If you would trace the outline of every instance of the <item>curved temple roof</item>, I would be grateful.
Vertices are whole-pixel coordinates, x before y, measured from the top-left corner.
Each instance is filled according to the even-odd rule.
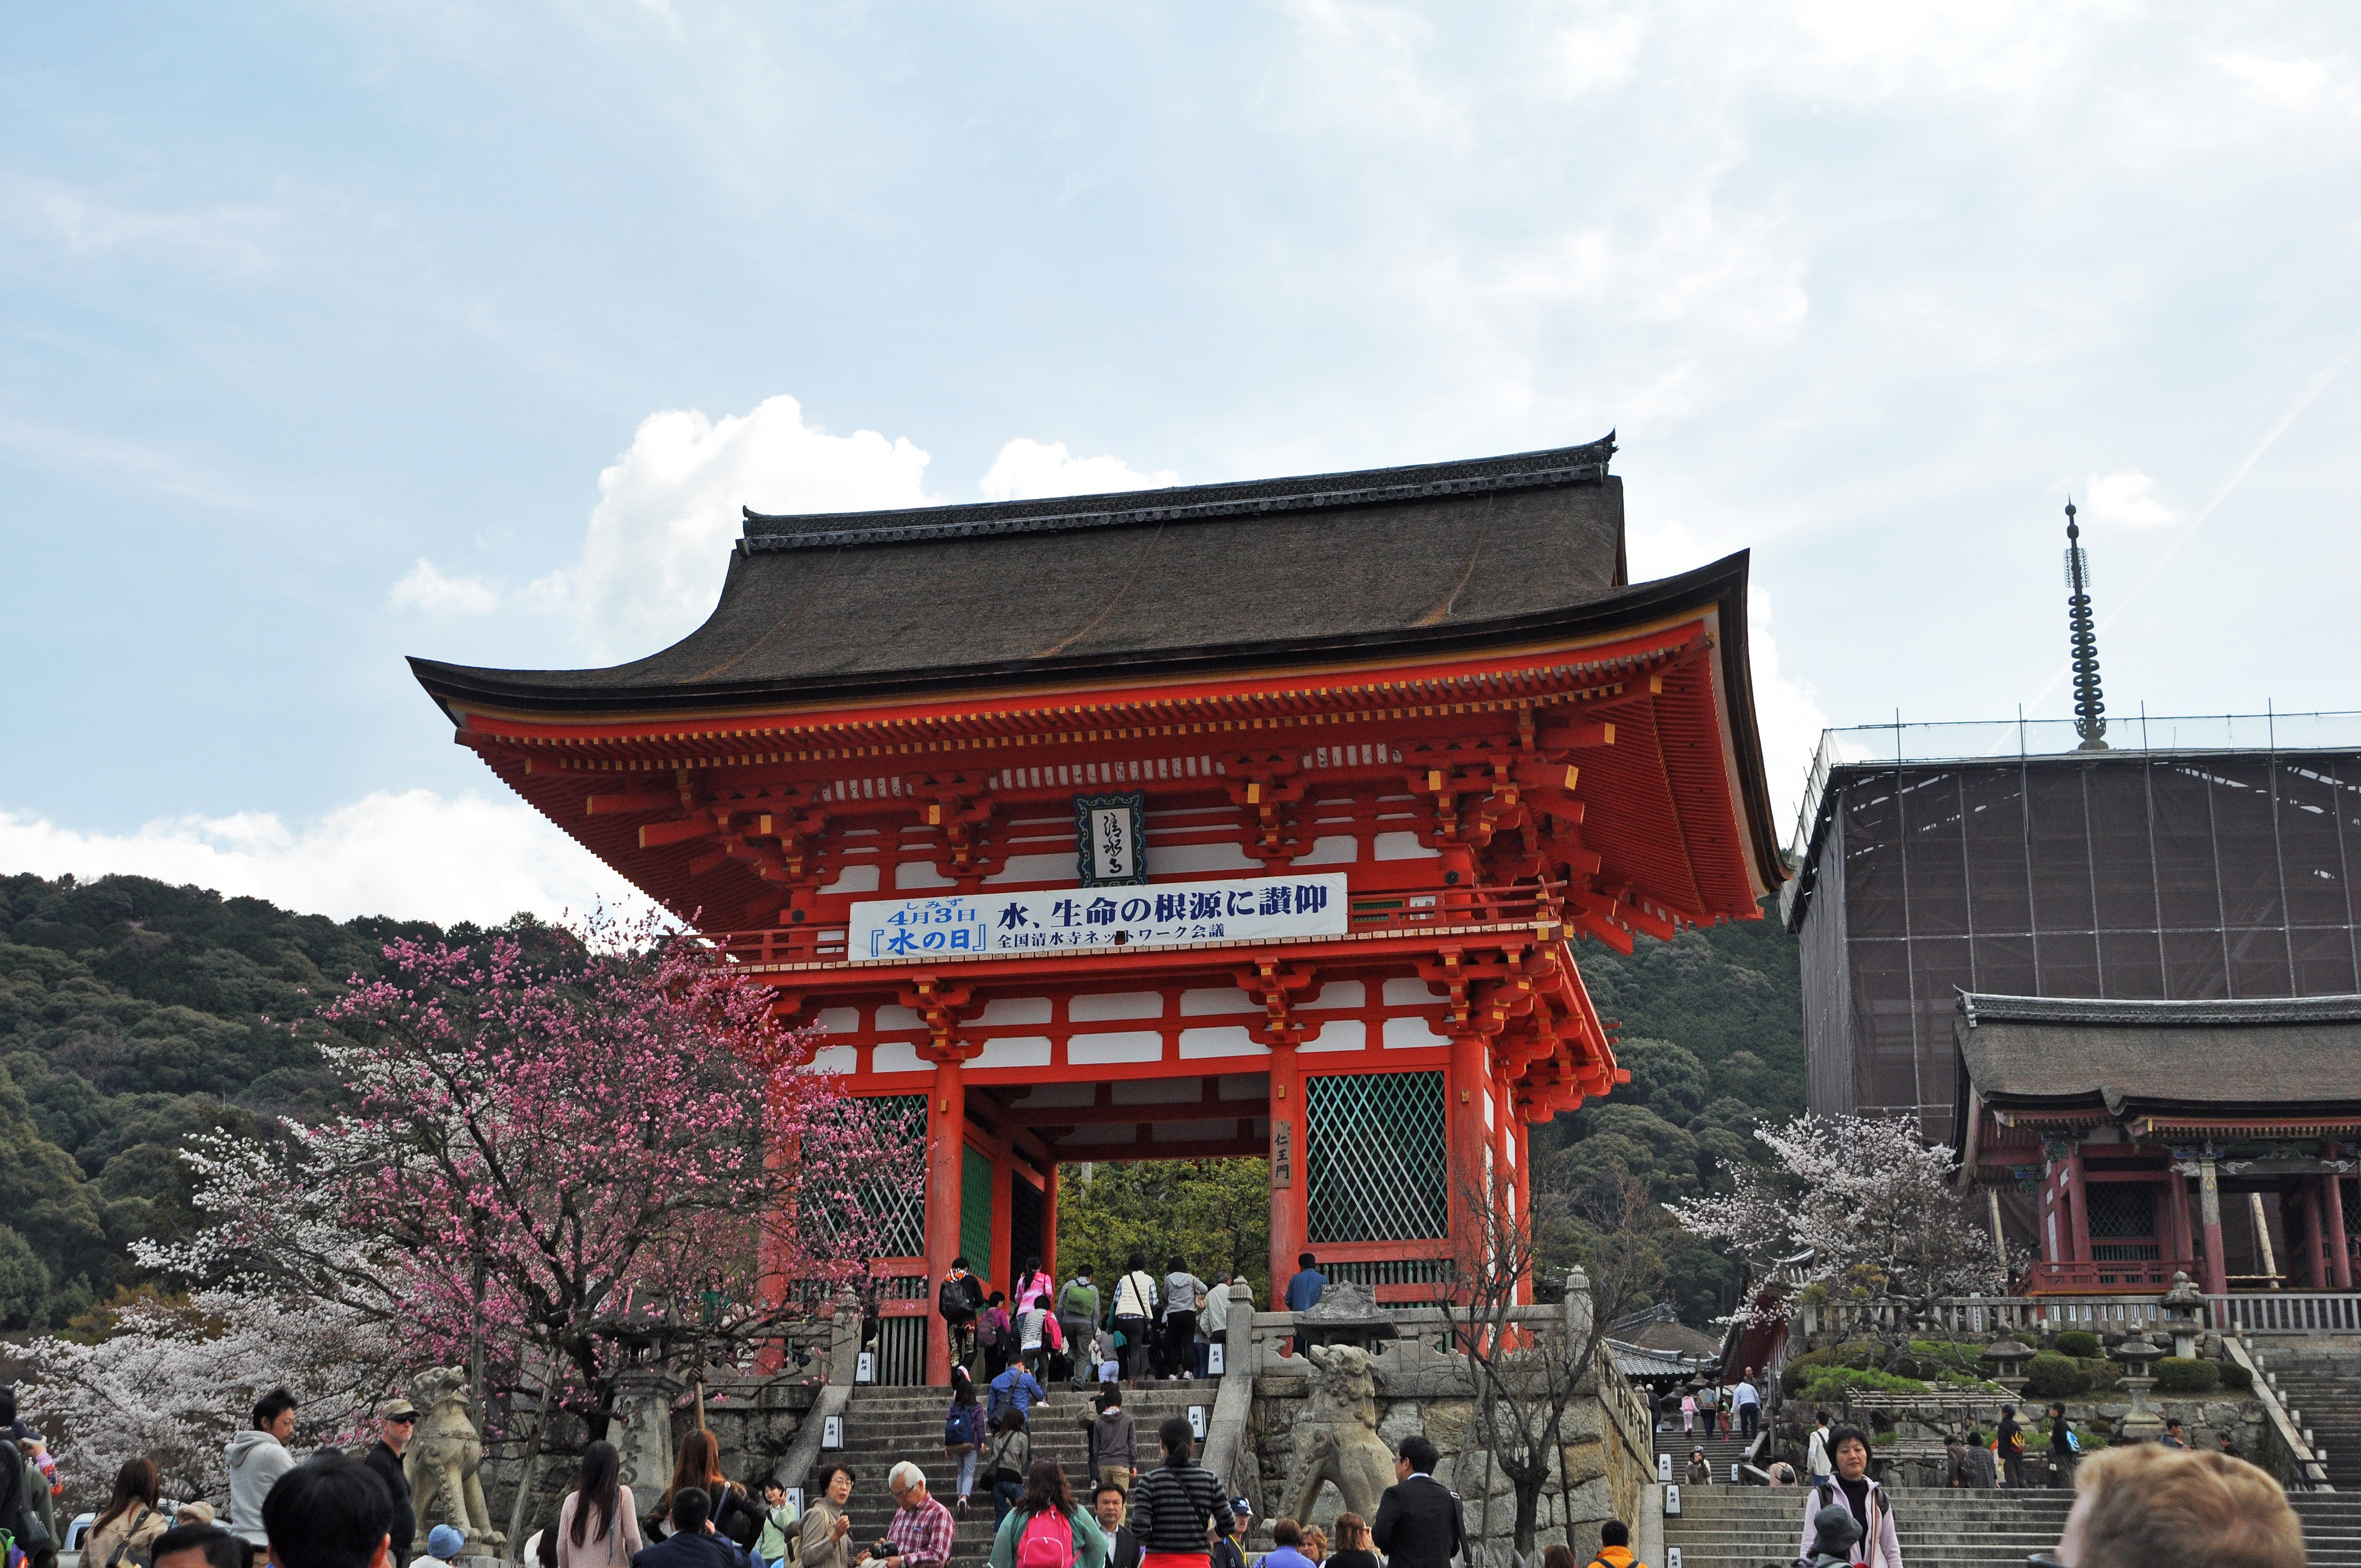
[[[1768,887],[1784,880],[1756,734],[1746,646],[1746,554],[1637,587],[1627,577],[1621,482],[1609,473],[1613,434],[1586,444],[1461,462],[1088,497],[818,516],[748,514],[716,608],[702,627],[652,657],[598,670],[499,670],[412,659],[415,675],[467,735],[497,724],[575,727],[831,713],[917,700],[1173,685],[1212,679],[1319,678],[1327,671],[1412,669],[1427,662],[1556,653],[1701,619],[1708,621],[1713,681],[1698,719],[1719,729],[1753,877]]]
[[[503,671],[412,660],[419,679],[446,705],[556,711],[657,711],[763,698],[835,698],[1116,674],[1189,674],[1270,662],[1430,647],[1440,653],[1556,630],[1571,611],[1645,607],[1654,595],[1627,586],[1620,482],[1607,473],[1613,436],[1583,445],[1458,463],[1090,497],[818,516],[748,515],[714,614],[685,640],[650,657],[604,670]]]

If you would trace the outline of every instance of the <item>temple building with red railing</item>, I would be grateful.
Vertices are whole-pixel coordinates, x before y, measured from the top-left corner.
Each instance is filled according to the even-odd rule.
[[[555,823],[776,990],[781,1014],[827,1031],[817,1061],[925,1124],[928,1179],[886,1274],[885,1379],[945,1375],[928,1283],[962,1252],[997,1283],[1027,1255],[1054,1259],[1059,1167],[1080,1162],[1249,1155],[1269,1161],[1271,1272],[1283,1280],[1301,1249],[1392,1301],[1431,1298],[1467,1267],[1488,1204],[1527,1203],[1528,1130],[1627,1078],[1579,974],[1577,946],[1752,917],[1784,879],[1761,762],[1747,665],[1745,555],[1653,583],[1630,583],[1612,438],[1585,446],[1424,466],[1129,493],[847,515],[748,516],[712,617],[675,647],[609,670],[503,671],[412,662],[462,744]]]

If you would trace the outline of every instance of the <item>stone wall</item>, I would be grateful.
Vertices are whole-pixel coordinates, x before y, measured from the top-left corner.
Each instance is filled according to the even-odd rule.
[[[1475,1386],[1465,1358],[1451,1348],[1450,1327],[1441,1311],[1391,1313],[1400,1338],[1379,1343],[1377,1353],[1378,1436],[1390,1449],[1411,1433],[1423,1433],[1441,1453],[1436,1478],[1461,1496],[1469,1530],[1491,1559],[1505,1562],[1517,1518],[1514,1487],[1474,1444]],[[1601,1357],[1599,1375],[1586,1378],[1563,1408],[1560,1449],[1540,1501],[1535,1547],[1565,1543],[1585,1561],[1598,1552],[1599,1526],[1609,1519],[1636,1521],[1655,1464],[1645,1400]],[[1298,1456],[1297,1424],[1309,1401],[1308,1365],[1299,1358],[1279,1353],[1280,1343],[1295,1332],[1296,1318],[1287,1313],[1257,1313],[1254,1320],[1257,1379],[1252,1410],[1233,1479],[1257,1508],[1257,1538],[1264,1540],[1275,1510],[1284,1510]],[[1587,1287],[1578,1275],[1568,1291],[1569,1307],[1521,1309],[1518,1318],[1559,1330],[1570,1317],[1574,1332],[1587,1333]],[[1323,1486],[1306,1522],[1327,1528],[1344,1508],[1335,1486]]]
[[[1989,1444],[1995,1431],[2001,1400],[1874,1396],[1830,1408],[1834,1420],[1860,1425],[1871,1433],[1883,1480],[1903,1486],[1941,1486],[1947,1435],[1978,1430]],[[2224,1432],[2243,1456],[2259,1461],[2268,1443],[2264,1411],[2257,1399],[2227,1393],[2209,1398],[2148,1398],[2147,1407],[2159,1416],[2182,1419],[2191,1446],[2212,1449]],[[2133,1407],[2127,1395],[2107,1394],[2066,1398],[2062,1403],[2076,1431],[2115,1428]],[[1785,1459],[1802,1472],[1810,1408],[1791,1398],[1777,1418],[1773,1459]],[[2031,1429],[2046,1417],[2049,1401],[2028,1398],[2019,1402],[2019,1420]],[[2037,1431],[2028,1434],[2028,1461],[2046,1448],[2047,1439]]]

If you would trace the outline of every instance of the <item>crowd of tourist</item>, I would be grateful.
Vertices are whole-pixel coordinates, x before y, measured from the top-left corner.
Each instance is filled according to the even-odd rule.
[[[557,1508],[522,1546],[530,1568],[947,1568],[980,1489],[991,1508],[989,1568],[1444,1568],[1474,1563],[1460,1498],[1434,1477],[1440,1454],[1422,1434],[1406,1437],[1374,1519],[1342,1513],[1330,1532],[1293,1519],[1272,1521],[1269,1550],[1248,1559],[1253,1508],[1195,1460],[1195,1435],[1186,1416],[1159,1422],[1152,1464],[1124,1401],[1124,1374],[1186,1378],[1204,1371],[1198,1347],[1219,1343],[1238,1299],[1172,1260],[1160,1280],[1134,1266],[1104,1294],[1085,1270],[1059,1288],[1035,1265],[1021,1273],[1015,1317],[990,1318],[998,1297],[958,1265],[939,1299],[974,1304],[954,1343],[985,1362],[985,1383],[964,1361],[955,1368],[943,1438],[948,1504],[912,1458],[893,1464],[885,1479],[894,1511],[874,1539],[859,1539],[851,1511],[856,1475],[842,1463],[823,1464],[804,1507],[780,1476],[731,1480],[717,1437],[700,1425],[681,1438],[669,1484],[644,1504],[622,1480],[621,1456],[611,1442],[589,1442]],[[126,1461],[79,1542],[82,1568],[444,1568],[482,1541],[445,1523],[430,1530],[421,1551],[403,1458],[420,1417],[406,1398],[379,1411],[377,1440],[357,1456],[327,1448],[299,1462],[291,1448],[299,1401],[283,1387],[263,1394],[225,1447],[227,1509],[163,1498],[157,1466],[145,1456]],[[2276,1481],[2233,1453],[2191,1449],[2176,1419],[2159,1442],[2115,1445],[2084,1457],[2063,1405],[2049,1406],[2042,1462],[2036,1463],[2037,1427],[2005,1407],[1989,1442],[1978,1430],[1948,1440],[1945,1485],[1985,1489],[2048,1483],[2076,1491],[2055,1555],[2032,1558],[2033,1568],[2303,1568],[2302,1529]],[[1769,1479],[1803,1492],[1794,1568],[1905,1568],[1894,1508],[1874,1475],[1869,1434],[1817,1410],[1804,1449],[1804,1478],[1777,1463]],[[58,1568],[60,1462],[0,1387],[0,1568]],[[1033,1426],[1059,1347],[1087,1336],[1114,1341],[1085,1424],[1087,1459],[1079,1476],[1033,1449]],[[1751,1373],[1731,1385],[1697,1387],[1681,1400],[1682,1431],[1711,1434],[1728,1411],[1748,1436],[1758,1430],[1762,1388]],[[1551,1544],[1540,1568],[1640,1568],[1626,1522],[1608,1520],[1593,1558]],[[1323,1283],[1309,1254],[1287,1288],[1290,1304],[1315,1302]],[[1687,1481],[1712,1485],[1702,1448],[1692,1448]]]
[[[1089,1266],[1080,1266],[1060,1285],[1034,1256],[1024,1259],[1010,1291],[995,1290],[960,1256],[937,1286],[936,1309],[945,1322],[953,1362],[994,1387],[1020,1361],[1036,1381],[1091,1383],[1198,1379],[1209,1376],[1217,1347],[1228,1348],[1234,1312],[1251,1322],[1252,1285],[1237,1268],[1220,1271],[1210,1284],[1180,1255],[1169,1257],[1159,1277],[1145,1255],[1134,1253],[1110,1284],[1103,1285]],[[1311,1254],[1304,1254],[1288,1288],[1290,1311],[1316,1302],[1325,1281]]]

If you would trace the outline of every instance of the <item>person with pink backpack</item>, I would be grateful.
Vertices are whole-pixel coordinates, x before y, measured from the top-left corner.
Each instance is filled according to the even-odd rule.
[[[990,1568],[1108,1568],[1108,1539],[1094,1518],[1076,1504],[1059,1464],[1045,1458],[1031,1464],[1021,1500],[1007,1513],[995,1535],[989,1557]]]

